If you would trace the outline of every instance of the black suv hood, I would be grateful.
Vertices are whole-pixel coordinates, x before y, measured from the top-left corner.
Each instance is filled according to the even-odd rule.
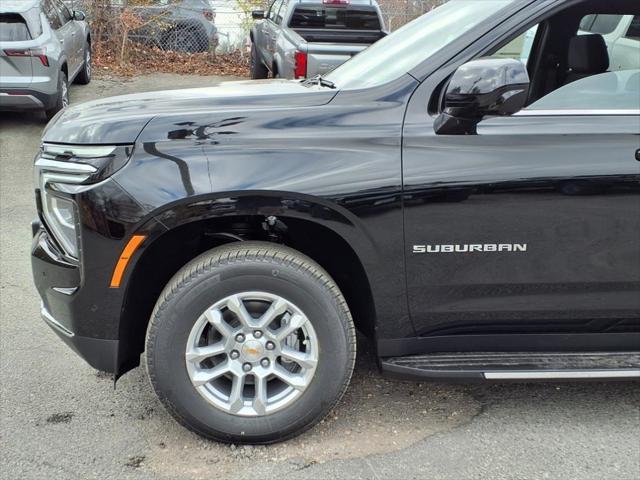
[[[148,122],[155,117],[185,113],[210,113],[214,111],[260,109],[278,107],[314,106],[328,103],[335,95],[337,91],[319,87],[307,87],[296,81],[275,80],[271,81],[245,81],[224,83],[213,87],[160,91],[111,97],[69,107],[51,121],[44,132],[43,141],[55,143],[78,144],[124,144],[133,143]]]

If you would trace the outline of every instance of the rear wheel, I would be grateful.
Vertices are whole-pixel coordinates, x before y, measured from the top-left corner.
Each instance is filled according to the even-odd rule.
[[[69,105],[69,88],[67,76],[64,71],[60,71],[58,75],[58,91],[56,100],[54,106],[51,108],[46,110],[45,113],[48,120],[52,119],[58,112],[65,108]]]
[[[266,79],[268,76],[268,70],[266,66],[262,62],[256,47],[254,43],[251,44],[251,79]]]
[[[355,331],[347,305],[337,286],[320,266],[297,251],[278,245],[256,242],[245,242],[215,249],[197,258],[180,270],[166,287],[157,303],[148,329],[146,354],[149,376],[158,396],[172,415],[186,427],[206,437],[225,442],[244,443],[268,443],[285,440],[306,430],[328,414],[347,388],[355,360]]]
[[[84,85],[89,84],[91,80],[92,69],[91,60],[92,62],[91,45],[88,41],[85,44],[84,62],[82,70],[79,73],[75,80],[76,83]]]

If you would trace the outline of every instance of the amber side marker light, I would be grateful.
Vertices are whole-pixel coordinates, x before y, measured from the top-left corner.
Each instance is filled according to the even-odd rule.
[[[115,267],[109,288],[119,288],[125,271],[130,259],[146,238],[146,235],[134,235],[129,241],[123,250]]]

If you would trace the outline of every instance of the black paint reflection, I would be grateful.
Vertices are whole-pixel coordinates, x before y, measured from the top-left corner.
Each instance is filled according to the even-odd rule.
[[[182,183],[184,187],[185,193],[188,196],[192,196],[195,194],[195,190],[191,181],[189,170],[187,163],[180,158],[160,152],[154,143],[144,143],[143,146],[144,151],[150,155],[166,159],[175,163],[178,169]]]

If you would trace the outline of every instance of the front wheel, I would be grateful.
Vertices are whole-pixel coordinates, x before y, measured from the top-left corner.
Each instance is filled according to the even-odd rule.
[[[177,273],[164,290],[154,310],[148,330],[146,351],[148,372],[156,393],[171,414],[183,425],[199,434],[218,441],[238,443],[270,443],[287,439],[304,431],[327,415],[346,390],[353,370],[356,350],[354,325],[344,298],[327,272],[309,258],[290,248],[261,242],[244,242],[211,250],[192,261]]]

